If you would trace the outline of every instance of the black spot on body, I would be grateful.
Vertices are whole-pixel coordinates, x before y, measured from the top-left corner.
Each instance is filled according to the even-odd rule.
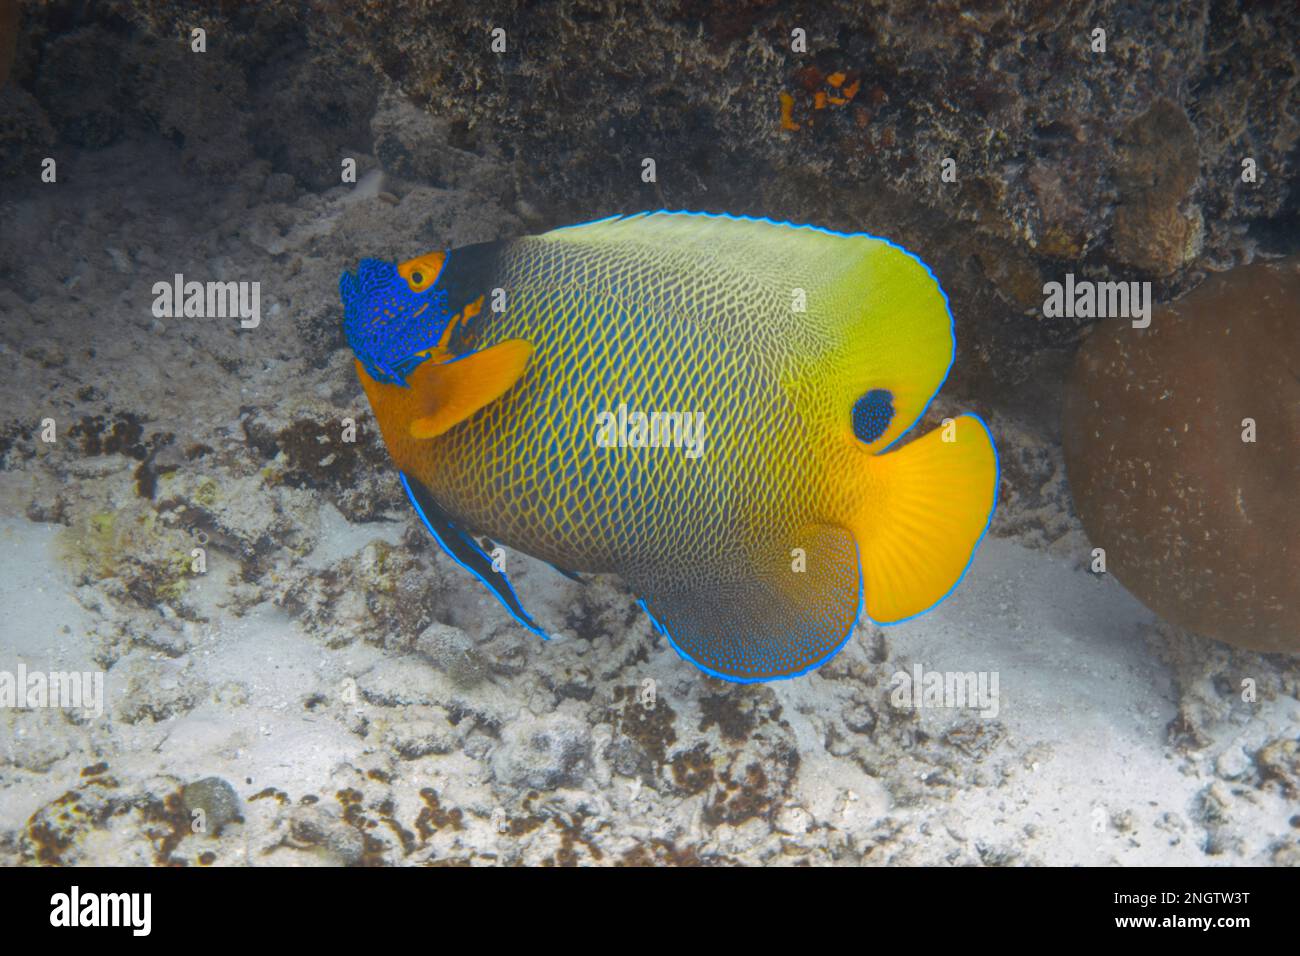
[[[873,389],[861,397],[854,405],[852,411],[852,423],[855,436],[861,441],[867,444],[875,442],[888,428],[894,416],[893,397],[890,391],[882,389]]]

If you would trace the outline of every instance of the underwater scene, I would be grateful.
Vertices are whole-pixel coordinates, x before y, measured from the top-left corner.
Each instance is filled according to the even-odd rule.
[[[775,0],[467,2],[0,0],[0,865],[17,866],[1295,866],[1300,864],[1300,11],[1294,2]]]

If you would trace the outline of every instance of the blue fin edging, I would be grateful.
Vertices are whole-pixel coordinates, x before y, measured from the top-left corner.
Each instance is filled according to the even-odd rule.
[[[742,684],[765,683],[780,680],[789,680],[803,676],[821,667],[835,657],[847,644],[852,638],[859,620],[863,617],[864,599],[860,554],[855,540],[855,554],[858,558],[859,574],[858,601],[853,620],[844,637],[839,644],[821,658],[795,673],[756,677],[743,677],[719,672],[697,661],[682,650],[667,629],[654,615],[649,609],[645,599],[638,599],[637,603],[646,614],[654,629],[664,636],[681,659],[709,675],[729,682]]]
[[[660,209],[627,214],[616,214],[588,222],[559,227],[549,232],[560,232],[613,221],[626,221],[658,215],[693,217],[765,224],[799,230],[809,230],[840,238],[865,238],[881,242],[909,257],[922,267],[939,290],[949,320],[950,352],[947,368],[936,388],[919,413],[890,443],[874,454],[885,454],[899,444],[923,418],[951,374],[956,355],[956,339],[955,320],[948,295],[929,265],[915,253],[885,237],[863,232],[844,232],[808,224],[799,224],[762,217],[678,210]]]
[[[853,623],[844,639],[838,646],[819,661],[794,674],[752,678],[739,677],[718,672],[697,662],[681,649],[663,624],[651,613],[645,600],[639,598],[637,603],[646,614],[654,628],[666,638],[673,649],[683,660],[710,675],[733,683],[759,683],[800,677],[825,664],[840,652],[852,636],[859,620],[863,619],[882,627],[890,627],[916,619],[935,609],[955,592],[969,571],[981,544],[986,537],[998,504],[1000,485],[1000,460],[991,431],[981,417],[975,412],[964,413],[978,422],[988,436],[995,460],[995,471],[993,499],[984,527],[973,546],[964,568],[945,594],[928,607],[911,616],[894,621],[875,621],[865,614],[860,552],[858,553],[859,567],[859,600]]]
[[[489,582],[474,569],[462,561],[442,538],[432,524],[418,500],[405,474],[399,471],[399,478],[410,502],[421,521],[437,543],[453,561],[480,581],[502,605],[516,622],[544,640],[550,640],[549,635],[539,627],[528,617],[511,584],[504,572],[500,572],[502,580],[524,617],[516,613]],[[457,529],[453,529],[460,536],[461,540],[474,550],[490,566],[491,561],[478,545]]]

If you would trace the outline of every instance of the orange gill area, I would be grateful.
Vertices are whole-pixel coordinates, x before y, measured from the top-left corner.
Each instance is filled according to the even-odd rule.
[[[409,376],[409,387],[379,382],[369,375],[360,361],[355,362],[356,370],[376,418],[385,444],[398,469],[410,471],[412,466],[410,427],[412,422],[430,413],[430,378],[436,374],[437,362],[432,359],[417,366]]]
[[[415,367],[408,377],[407,387],[377,381],[369,375],[359,360],[355,362],[356,371],[376,418],[385,444],[398,468],[414,473],[416,462],[413,433],[421,431],[414,424],[437,414],[440,405],[447,404],[451,392],[464,385],[463,376],[447,374],[446,362],[453,357],[446,348],[456,327],[479,315],[485,299],[480,296],[449,321],[437,347],[420,352],[429,359]],[[480,369],[488,374],[486,378],[467,390],[471,393],[498,394],[506,389],[494,387],[493,381],[500,372],[503,383],[513,384],[531,354],[530,345],[518,371],[496,369],[495,363],[472,368],[475,363],[469,362],[463,368],[471,376]],[[471,394],[467,395],[471,408],[478,406]]]

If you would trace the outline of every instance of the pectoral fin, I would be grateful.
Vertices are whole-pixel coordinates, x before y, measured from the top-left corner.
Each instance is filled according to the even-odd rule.
[[[408,431],[413,438],[428,439],[438,436],[497,399],[512,387],[522,376],[534,351],[533,343],[520,339],[512,339],[440,364],[426,364],[412,380],[412,387],[418,390],[420,403],[426,413],[412,420]]]

